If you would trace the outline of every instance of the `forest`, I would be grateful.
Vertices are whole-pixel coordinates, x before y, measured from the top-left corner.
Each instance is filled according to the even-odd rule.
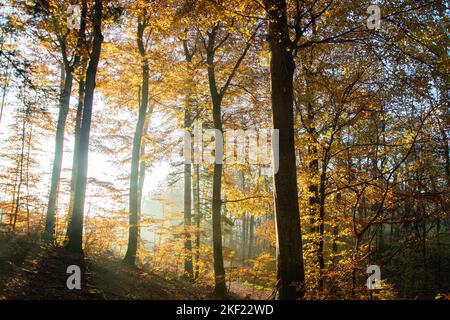
[[[450,185],[449,30],[450,2],[441,0],[101,0],[0,0],[0,300],[191,300],[450,300]]]

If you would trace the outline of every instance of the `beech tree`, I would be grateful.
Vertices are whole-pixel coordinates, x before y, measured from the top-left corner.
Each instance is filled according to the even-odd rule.
[[[147,114],[149,89],[149,64],[147,56],[147,42],[144,42],[144,34],[147,27],[149,27],[149,20],[150,18],[145,7],[144,7],[138,19],[137,36],[137,44],[140,55],[142,59],[142,80],[140,104],[138,119],[133,140],[132,161],[131,165],[130,186],[130,194],[129,198],[130,208],[130,225],[128,247],[124,260],[124,262],[131,265],[135,265],[138,237],[138,211],[139,203],[141,200],[139,196],[139,175],[140,165],[142,138]]]
[[[100,291],[103,298],[220,298],[235,297],[255,299],[443,299],[450,284],[445,272],[450,267],[449,243],[450,128],[448,106],[448,9],[445,3],[425,0],[379,1],[375,6],[365,2],[323,0],[205,1],[182,0],[154,1],[137,0],[17,1],[0,0],[0,140],[3,146],[0,151],[0,298],[97,298]],[[74,262],[93,266],[83,282],[90,290],[69,291],[61,288],[59,275],[53,271]],[[367,267],[376,265],[381,269],[381,281],[375,281],[376,291],[367,283]],[[180,128],[191,137],[191,163],[185,163],[180,150],[190,146],[178,136]],[[106,281],[111,273],[125,283],[120,288]],[[274,162],[266,161],[261,149],[272,154]],[[52,240],[51,245],[41,246],[41,237]],[[78,7],[80,16],[67,20]]]
[[[75,185],[73,208],[70,213],[71,227],[69,228],[67,248],[71,251],[78,253],[83,253],[82,245],[83,225],[88,164],[89,142],[91,123],[92,111],[97,70],[101,52],[101,48],[103,40],[102,30],[103,4],[103,0],[95,0],[92,15],[93,43],[86,72],[86,79],[83,108],[83,113],[80,132],[78,153],[77,170],[76,168],[77,175]]]

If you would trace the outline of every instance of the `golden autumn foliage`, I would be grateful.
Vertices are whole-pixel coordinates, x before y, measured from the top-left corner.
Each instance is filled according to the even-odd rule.
[[[78,177],[77,144],[87,125],[79,120],[92,110],[87,136],[88,162],[82,226],[82,251],[89,257],[123,257],[130,247],[132,230],[137,229],[137,251],[132,264],[171,280],[183,279],[202,288],[225,282],[226,290],[239,291],[240,297],[275,297],[279,292],[283,262],[280,255],[298,240],[303,251],[294,257],[301,262],[304,283],[294,284],[305,299],[448,299],[450,257],[449,253],[450,203],[448,8],[443,2],[409,1],[378,1],[382,13],[380,29],[367,28],[367,3],[351,1],[274,1],[273,8],[268,1],[197,1],[187,0],[145,1],[141,0],[17,1],[0,0],[0,9],[6,18],[0,21],[0,141],[0,232],[44,236],[50,189],[55,191],[55,219],[51,242],[64,247],[71,227],[74,191]],[[276,70],[291,70],[291,80],[279,86],[293,109],[282,109],[280,113],[292,113],[292,122],[275,129],[286,130],[292,126],[292,155],[278,154],[282,167],[290,157],[297,194],[286,200],[282,195],[296,193],[285,181],[277,181],[267,168],[271,166],[251,162],[251,155],[238,164],[225,159],[218,178],[218,167],[206,161],[185,164],[179,130],[185,129],[196,145],[194,125],[201,124],[204,130],[262,132],[276,124],[276,81],[286,81]],[[296,226],[295,218],[286,224],[286,230],[280,229],[280,204],[289,205],[298,203],[298,212],[289,212],[301,222],[297,234],[280,248],[280,236]],[[91,89],[94,93],[91,110],[86,108],[86,84],[95,56],[95,39],[103,40]],[[381,289],[370,293],[366,286],[368,265],[381,266]],[[84,30],[74,29],[68,23],[69,5],[84,6]],[[52,185],[56,132],[62,133],[60,177]],[[73,77],[69,93],[63,94],[68,69]],[[203,135],[203,146],[213,146],[215,139]],[[274,58],[277,53],[290,58],[277,65]],[[67,119],[59,119],[67,97]],[[137,223],[131,215],[133,202],[137,203]],[[287,32],[283,35],[273,33],[274,24]],[[284,11],[279,17],[272,13],[279,4]],[[239,159],[249,146],[232,155]],[[287,49],[277,51],[277,39]],[[252,136],[241,139],[250,145]],[[220,261],[226,274],[220,274]],[[275,24],[282,17],[287,23]],[[101,2],[103,10],[95,12]]]

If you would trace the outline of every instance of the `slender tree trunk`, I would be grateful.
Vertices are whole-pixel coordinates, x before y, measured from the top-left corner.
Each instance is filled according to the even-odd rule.
[[[192,224],[192,215],[191,211],[192,201],[191,192],[192,194],[191,181],[191,164],[184,164],[184,217],[185,237],[184,248],[185,252],[184,267],[184,271],[186,275],[189,279],[193,279],[192,247],[191,232],[187,230],[185,230],[190,228]],[[190,113],[186,105],[185,116],[185,130],[190,130]],[[189,97],[186,99],[189,101]]]
[[[17,192],[18,179],[19,175],[19,171],[18,169],[15,173],[14,184],[12,198],[10,211],[9,216],[9,224],[11,228],[13,224],[13,219],[15,207]]]
[[[26,190],[27,194],[26,201],[27,221],[27,233],[29,236],[30,232],[30,210],[29,206],[30,198],[30,192],[29,188],[30,180],[30,163],[31,143],[32,139],[33,129],[32,125],[30,125],[30,129],[29,136],[27,144],[27,155],[26,176]]]
[[[241,256],[242,262],[244,265],[244,261],[246,258],[247,240],[247,217],[245,212],[243,213],[242,214],[242,220],[241,218],[242,228],[241,233],[242,244]]]
[[[332,263],[334,268],[336,262],[336,255],[338,251],[338,244],[337,244],[339,233],[339,220],[337,217],[337,213],[340,207],[342,197],[340,192],[338,192],[335,199],[336,201],[337,208],[335,212],[334,224],[333,229],[332,253],[333,255]]]
[[[223,254],[221,219],[221,208],[222,204],[221,195],[222,184],[221,183],[223,166],[216,156],[216,161],[214,162],[213,181],[212,210],[213,247],[215,283],[214,292],[220,297],[226,297],[227,293]],[[213,118],[214,128],[222,133],[223,132],[221,110],[221,104],[223,96],[218,91],[216,81],[214,63],[215,49],[215,40],[218,26],[216,25],[209,34],[207,55],[208,75],[208,80],[213,108]],[[216,142],[216,155],[217,151],[218,145]]]
[[[326,201],[325,187],[327,176],[328,151],[327,150],[324,159],[323,159],[320,177],[319,192],[320,199],[319,204],[320,204],[319,213],[319,245],[318,249],[319,269],[319,291],[323,291],[324,283],[323,274],[325,266],[324,253],[324,243],[325,221],[325,199]]]
[[[69,212],[73,212],[74,196],[77,176],[77,161],[79,157],[79,145],[81,130],[81,126],[83,111],[84,100],[85,88],[85,83],[82,75],[79,83],[78,94],[78,102],[76,116],[75,120],[74,141],[74,146],[72,162],[71,180],[70,189]],[[66,236],[70,233],[71,225],[71,218],[69,215],[69,218]]]
[[[23,119],[23,120],[21,136],[21,151],[18,166],[18,173],[19,171],[18,180],[17,193],[15,205],[14,210],[14,216],[12,226],[13,233],[14,232],[16,231],[16,226],[18,214],[20,207],[20,202],[21,198],[20,195],[21,191],[21,187],[23,183],[23,164],[24,160],[25,144],[26,119],[26,118]]]
[[[314,272],[317,272],[316,276],[318,280],[316,288],[321,292],[323,288],[323,284],[321,272],[321,262],[324,262],[320,258],[321,251],[320,246],[320,215],[321,209],[319,197],[319,158],[318,149],[314,138],[316,134],[316,129],[314,125],[314,114],[312,93],[309,87],[310,83],[309,75],[311,73],[309,69],[305,68],[308,88],[307,97],[308,101],[306,106],[308,123],[307,122],[308,140],[307,152],[310,158],[309,165],[309,180],[308,184],[309,198],[310,232],[312,240],[311,241],[311,247]]]
[[[92,112],[97,70],[101,52],[101,48],[103,40],[103,36],[101,30],[102,20],[103,0],[95,0],[94,8],[93,31],[93,42],[92,51],[86,74],[85,96],[79,144],[79,151],[77,165],[77,176],[75,189],[73,210],[71,214],[71,227],[69,231],[67,247],[68,250],[81,254],[83,254],[82,243],[84,212],[87,178],[89,146]]]
[[[273,1],[265,0],[264,3],[270,17],[268,38],[271,54],[270,70],[271,76],[273,127],[279,130],[279,143],[278,147],[279,159],[279,168],[274,177],[274,191],[278,250],[277,263],[279,283],[279,299],[294,299],[303,298],[305,294],[304,281],[304,268],[302,252],[302,236],[300,223],[298,197],[295,150],[293,119],[293,76],[295,67],[289,34],[285,0],[279,0]]]
[[[138,119],[134,135],[133,142],[130,179],[129,204],[129,229],[128,248],[124,258],[123,262],[129,265],[134,266],[136,262],[136,258],[138,242],[138,233],[139,223],[138,219],[139,203],[139,173],[140,155],[143,132],[148,106],[149,84],[149,66],[143,37],[146,26],[145,17],[145,12],[144,14],[144,18],[138,22],[137,39],[138,48],[142,59],[142,84],[141,103],[139,108]]]
[[[248,257],[249,259],[253,259],[253,255],[254,239],[255,220],[255,218],[254,216],[250,216],[249,223],[249,228],[248,247]]]
[[[309,199],[310,228],[311,244],[311,250],[313,254],[313,269],[316,273],[317,283],[317,289],[321,292],[323,288],[322,271],[321,265],[324,260],[320,258],[321,252],[321,248],[320,233],[322,222],[320,218],[321,211],[319,191],[319,156],[317,138],[318,136],[314,122],[315,106],[315,100],[314,83],[313,79],[314,73],[312,65],[313,55],[313,50],[311,49],[309,56],[306,60],[304,65],[306,88],[306,102],[305,100],[308,124],[306,126],[308,132],[307,151],[310,158],[309,165],[309,179],[308,183]],[[312,24],[311,28],[312,32],[312,38],[317,39],[315,18],[311,17]],[[311,16],[314,14],[310,12]]]
[[[242,241],[241,246],[241,254],[242,266],[246,265],[245,260],[247,256],[248,244],[248,236],[247,238],[248,230],[248,217],[246,212],[242,212],[242,216],[241,223],[242,224],[241,237]],[[246,190],[246,184],[245,175],[243,171],[240,172],[243,194]]]
[[[59,39],[63,61],[63,66],[61,69],[61,84],[62,88],[59,99],[59,111],[55,141],[55,147],[50,190],[47,208],[46,221],[44,232],[44,238],[50,240],[54,238],[55,234],[55,226],[56,210],[58,199],[59,187],[64,149],[64,140],[66,123],[70,105],[70,100],[73,83],[73,74],[80,60],[82,47],[85,43],[86,20],[87,14],[87,2],[84,0],[82,2],[82,8],[80,26],[78,33],[76,51],[71,65],[68,59],[66,50],[67,44],[64,40]],[[59,30],[54,31],[59,32]]]
[[[215,293],[221,297],[225,297],[227,294],[225,279],[225,273],[223,257],[221,221],[221,190],[222,164],[215,164],[214,166],[213,187],[212,216],[213,228],[213,242],[214,260],[215,282]]]
[[[185,229],[190,228],[192,224],[191,211],[191,164],[185,164],[184,167],[184,202],[184,223]],[[185,230],[185,241],[184,245],[185,253],[184,270],[187,276],[191,279],[193,278],[192,250],[192,246],[191,235],[190,231]]]
[[[184,272],[189,279],[194,279],[193,263],[192,258],[192,239],[191,232],[185,229],[191,228],[192,222],[192,172],[192,167],[190,163],[188,164],[184,163],[184,217],[185,237],[184,248],[185,252],[184,267]],[[195,49],[191,53],[188,46],[187,39],[183,40],[183,45],[187,70],[188,68],[187,86],[188,90],[185,98],[184,125],[185,130],[191,132],[192,120],[191,110],[192,106],[191,100],[192,92],[192,85],[193,77],[191,64]]]
[[[221,208],[222,204],[221,197],[222,182],[221,184],[223,166],[216,161],[214,165],[213,180],[212,216],[213,234],[213,251],[214,261],[215,283],[215,293],[221,297],[225,297],[227,294],[223,254],[222,238],[221,215]],[[216,102],[213,104],[213,108],[215,129],[222,131],[222,125],[220,108],[220,103],[218,103],[216,99],[212,99]]]
[[[200,255],[201,235],[200,230],[201,224],[200,201],[200,173],[199,166],[197,163],[195,166],[195,173],[194,196],[194,208],[196,220],[196,237],[195,241],[196,247],[195,254],[196,252],[195,262],[196,260],[195,269],[195,274],[194,279],[198,279],[199,274],[200,270]]]
[[[52,172],[50,192],[48,201],[44,237],[47,239],[53,239],[55,231],[55,220],[58,197],[58,192],[62,166],[64,147],[65,126],[69,109],[73,78],[73,68],[70,66],[66,66],[66,69],[64,83],[64,88],[60,95],[59,112],[55,142],[55,147]]]
[[[139,168],[138,187],[138,221],[141,221],[142,213],[143,190],[145,179],[146,167],[145,154],[146,144],[145,137],[148,131],[149,123],[149,119],[150,115],[148,114],[147,114],[144,126],[143,133],[143,137],[141,141],[140,160]],[[138,228],[138,239],[140,236],[140,228]]]
[[[214,128],[217,134],[220,133],[221,137],[216,136],[215,159],[213,178],[212,220],[213,230],[213,250],[215,278],[215,293],[221,297],[226,297],[227,293],[222,246],[221,208],[222,206],[221,191],[222,187],[223,155],[222,145],[220,143],[219,138],[223,137],[223,129],[221,109],[223,98],[240,65],[245,57],[256,35],[260,25],[256,29],[248,41],[242,53],[236,63],[223,87],[219,90],[217,85],[215,71],[215,54],[217,49],[216,44],[216,36],[220,26],[220,22],[215,22],[212,30],[207,32],[208,38],[206,48],[206,59],[207,65],[208,81],[213,108],[213,118]]]
[[[139,168],[138,189],[138,218],[140,222],[142,211],[142,206],[143,192],[143,188],[145,180],[146,162],[142,160],[140,162]],[[144,155],[145,149],[143,146],[141,149],[141,156]],[[140,230],[138,230],[139,232],[138,233],[140,234]]]

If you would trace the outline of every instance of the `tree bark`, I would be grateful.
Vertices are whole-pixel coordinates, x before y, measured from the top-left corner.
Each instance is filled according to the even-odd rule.
[[[247,247],[247,228],[248,230],[247,223],[247,216],[245,212],[243,212],[242,215],[242,236],[241,234],[242,240],[242,248],[241,257],[243,265],[245,264],[246,255]]]
[[[27,157],[26,162],[27,160],[26,171],[26,195],[27,193],[26,200],[27,224],[27,233],[29,236],[30,232],[30,208],[29,204],[30,200],[30,166],[31,146],[32,141],[33,127],[31,123],[30,125],[30,131],[28,135],[27,148]]]
[[[77,165],[77,176],[74,197],[74,203],[73,210],[71,214],[71,228],[69,231],[67,249],[76,253],[83,254],[82,244],[83,226],[88,164],[89,145],[91,124],[93,102],[96,83],[96,75],[101,52],[103,37],[101,29],[102,25],[102,20],[103,0],[95,0],[94,7],[93,30],[93,42],[92,51],[86,74],[86,78],[85,95],[79,145],[79,151]]]
[[[200,173],[199,166],[197,163],[195,166],[195,173],[194,196],[194,211],[196,219],[196,236],[195,243],[196,247],[195,252],[195,262],[196,260],[195,269],[195,274],[193,278],[198,279],[200,268],[200,253],[201,237],[200,230],[201,224],[200,201]]]
[[[55,234],[55,220],[58,197],[58,192],[62,166],[64,147],[65,128],[69,110],[71,91],[72,91],[73,75],[73,66],[67,66],[65,71],[64,88],[60,95],[59,112],[55,142],[55,147],[52,172],[50,192],[48,201],[46,217],[46,223],[44,233],[44,237],[47,239],[53,239]]]
[[[143,188],[144,186],[146,169],[147,167],[145,158],[146,146],[146,134],[147,136],[150,120],[150,118],[152,111],[149,111],[146,116],[143,131],[143,136],[141,141],[140,160],[139,168],[138,187],[138,221],[141,221],[142,211]],[[140,236],[140,228],[138,228],[138,240]]]
[[[184,248],[185,252],[184,267],[184,272],[189,279],[194,279],[193,263],[192,258],[192,240],[190,231],[185,230],[190,228],[192,224],[192,167],[190,163],[188,164],[184,163],[184,215],[185,237]],[[187,39],[186,38],[183,42],[184,53],[186,62],[186,66],[188,70],[187,87],[187,91],[185,99],[184,122],[184,128],[191,133],[192,119],[191,111],[192,107],[191,99],[192,93],[192,85],[193,77],[191,63],[196,50],[194,48],[192,52],[190,52]]]
[[[227,293],[224,264],[223,258],[222,245],[221,210],[222,203],[221,196],[222,183],[221,183],[223,166],[222,163],[222,154],[217,150],[221,147],[217,139],[220,137],[216,137],[216,149],[215,147],[216,157],[214,166],[213,181],[212,217],[213,233],[213,250],[215,278],[215,293],[221,297],[226,297]],[[247,53],[256,35],[260,25],[256,28],[234,66],[225,83],[219,90],[216,82],[215,65],[215,54],[217,49],[216,44],[217,33],[220,27],[220,22],[215,22],[211,30],[207,34],[207,42],[205,43],[208,80],[213,109],[213,119],[214,129],[223,135],[223,129],[221,107],[223,98],[226,93],[229,86]],[[217,46],[221,46],[225,40],[224,40]]]
[[[79,83],[78,96],[78,102],[76,116],[75,120],[74,141],[74,146],[72,162],[71,182],[70,189],[69,212],[72,212],[74,203],[74,197],[77,175],[77,162],[79,155],[79,146],[81,127],[82,118],[83,112],[84,99],[85,91],[85,83],[82,75]],[[71,217],[69,216],[67,231],[67,236],[70,232],[71,226]]]
[[[184,266],[184,270],[186,275],[189,279],[193,279],[193,274],[192,251],[192,244],[191,235],[190,231],[185,230],[190,228],[192,224],[192,217],[191,208],[192,204],[191,191],[192,191],[191,184],[191,164],[185,164],[184,167],[184,215],[185,237],[185,241],[184,245],[185,253]],[[190,123],[190,117],[189,112],[187,109],[185,112],[185,129],[189,131]]]
[[[21,191],[21,187],[23,183],[23,166],[25,149],[25,145],[26,121],[27,123],[26,116],[27,118],[26,111],[25,112],[23,120],[21,136],[21,152],[19,157],[18,168],[18,177],[17,192],[17,196],[15,202],[12,229],[14,233],[16,230],[16,226],[18,214],[19,213],[21,196],[20,195]]]
[[[136,258],[138,242],[138,232],[139,190],[139,173],[140,155],[143,132],[148,106],[149,86],[149,66],[143,37],[145,29],[147,25],[144,11],[143,18],[138,22],[137,41],[138,49],[142,59],[142,84],[141,103],[139,108],[138,119],[133,139],[130,180],[129,203],[129,234],[127,251],[123,260],[124,263],[129,265],[134,266],[136,262]]]
[[[212,214],[213,244],[214,269],[215,279],[215,283],[214,292],[220,297],[225,297],[227,293],[223,255],[221,219],[221,192],[222,164],[215,161],[214,165],[213,178]],[[221,104],[223,96],[219,93],[217,88],[214,64],[216,34],[218,27],[216,23],[208,38],[207,62],[208,68],[208,76],[210,91],[213,107],[213,121],[215,129],[223,133],[221,111]]]
[[[255,218],[252,214],[252,216],[250,216],[249,224],[249,228],[248,247],[248,257],[249,259],[253,259],[253,255],[254,255],[253,251],[254,243],[254,236],[255,222]]]
[[[191,235],[190,231],[187,231],[186,228],[190,228],[192,224],[191,203],[191,164],[185,164],[184,167],[184,214],[185,236],[185,240],[184,247],[185,251],[184,270],[188,278],[192,279],[193,277],[192,249],[192,244]]]
[[[80,60],[82,47],[85,43],[85,35],[87,11],[87,2],[84,0],[82,2],[82,8],[80,26],[78,33],[77,48],[76,48],[72,64],[69,62],[66,49],[67,45],[66,40],[58,36],[59,46],[60,44],[65,76],[63,83],[63,89],[60,94],[59,103],[59,111],[56,135],[55,140],[55,147],[53,164],[50,191],[47,209],[45,230],[44,231],[44,238],[50,240],[54,238],[56,209],[57,205],[62,164],[64,148],[64,140],[66,123],[70,105],[70,100],[73,82],[73,73]],[[54,31],[59,32],[59,30]]]
[[[324,158],[322,160],[319,189],[319,242],[318,252],[319,268],[319,279],[318,283],[319,287],[319,291],[323,291],[324,285],[323,273],[325,268],[324,251],[324,243],[325,221],[325,204],[326,196],[325,192],[327,175],[328,155],[328,150],[326,150]]]
[[[270,18],[269,27],[269,43],[271,54],[270,68],[271,78],[273,122],[273,128],[279,130],[279,167],[274,176],[274,190],[278,249],[277,262],[279,285],[279,299],[296,299],[303,298],[305,294],[304,281],[304,268],[302,252],[302,237],[299,213],[296,166],[294,132],[293,121],[293,77],[295,66],[289,34],[285,0],[279,0],[273,1],[265,0],[264,3]]]

